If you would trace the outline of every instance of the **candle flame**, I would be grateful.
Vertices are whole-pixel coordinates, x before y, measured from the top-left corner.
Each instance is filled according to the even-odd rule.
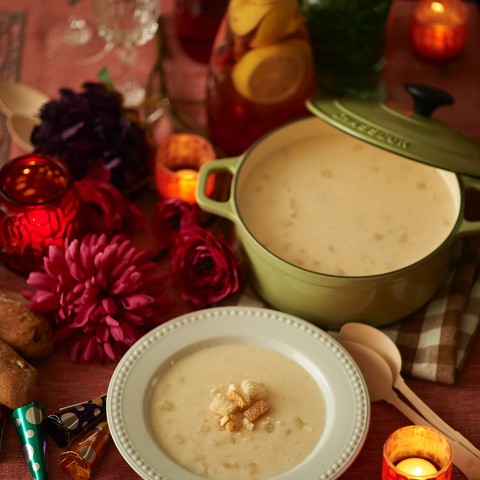
[[[437,13],[444,13],[445,8],[443,4],[442,3],[437,1],[433,1],[431,4],[431,10]]]
[[[437,468],[433,464],[426,460],[422,458],[408,458],[402,461],[396,465],[399,472],[408,474],[412,475],[416,477],[422,477],[422,478],[426,475],[431,475],[437,472]]]

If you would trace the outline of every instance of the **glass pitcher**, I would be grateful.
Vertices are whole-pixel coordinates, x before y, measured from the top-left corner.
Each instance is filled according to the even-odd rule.
[[[305,101],[315,93],[315,83],[312,52],[308,34],[302,18],[297,0],[231,0],[220,26],[212,49],[207,80],[207,110],[210,138],[225,154],[236,155],[244,152],[253,142],[266,133],[282,124],[308,114]]]

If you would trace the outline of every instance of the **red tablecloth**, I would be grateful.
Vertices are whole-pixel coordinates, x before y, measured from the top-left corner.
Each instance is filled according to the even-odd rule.
[[[480,40],[478,4],[470,4],[471,11],[468,44],[463,56],[455,62],[445,67],[432,66],[419,61],[410,52],[408,41],[408,23],[412,1],[395,0],[387,48],[387,65],[385,71],[385,79],[390,100],[409,106],[411,101],[401,85],[406,81],[430,84],[447,90],[455,96],[455,105],[438,111],[438,117],[450,125],[480,140],[478,113],[480,109],[480,58],[477,53]],[[80,66],[63,65],[44,58],[42,44],[44,35],[53,23],[65,17],[67,10],[66,0],[45,0],[38,2],[27,0],[0,0],[0,12],[26,12],[26,18],[23,48],[17,77],[19,81],[33,85],[51,96],[55,96],[62,85],[77,88],[86,80],[94,78],[105,63],[114,78],[120,70],[113,53],[95,64]],[[407,383],[444,419],[480,448],[480,341],[477,337],[459,381],[453,386],[441,385],[415,379],[407,379]],[[92,398],[106,392],[115,365],[75,365],[64,355],[56,353],[47,360],[35,363],[40,373],[43,387],[41,401],[49,414],[61,407]],[[363,450],[341,479],[350,480],[380,478],[382,450],[383,444],[390,433],[409,422],[403,415],[384,402],[372,404],[371,426]],[[202,98],[205,84],[205,66],[190,60],[181,50],[174,38],[170,19],[173,9],[173,0],[164,0],[162,6],[172,58],[165,62],[171,93],[177,96]],[[0,479],[30,479],[23,452],[11,422],[7,422],[0,458]],[[93,476],[98,479],[138,479],[114,446],[110,445]],[[152,42],[142,49],[137,65],[138,72],[145,79],[154,61],[156,45]],[[55,480],[67,477],[58,468],[60,449],[50,440],[48,446],[49,479]],[[22,288],[22,280],[0,269],[0,286]],[[465,478],[455,467],[452,480],[460,480]],[[18,154],[22,151],[13,144],[11,156]],[[200,121],[205,121],[200,110],[196,112]],[[89,10],[90,2],[82,2],[85,10]],[[9,48],[2,44],[0,48]]]

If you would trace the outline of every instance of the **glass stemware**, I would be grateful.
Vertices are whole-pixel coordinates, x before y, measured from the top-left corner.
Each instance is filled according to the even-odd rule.
[[[142,102],[145,96],[145,88],[132,75],[131,71],[137,56],[136,47],[144,45],[153,38],[159,26],[160,4],[159,0],[92,0],[94,14],[97,22],[99,35],[104,37],[106,41],[116,47],[117,56],[124,68],[123,77],[115,87],[123,94],[125,105],[136,106]]]
[[[63,20],[54,25],[47,33],[45,41],[46,55],[55,61],[72,64],[86,64],[96,61],[110,49],[111,45],[107,44],[97,33],[95,29],[79,10],[78,4],[82,0],[66,0],[70,7],[71,11],[66,20]]]

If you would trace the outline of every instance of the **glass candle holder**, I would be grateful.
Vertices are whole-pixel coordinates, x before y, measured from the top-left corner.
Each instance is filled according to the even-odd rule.
[[[410,40],[413,51],[419,58],[431,62],[446,62],[454,59],[464,50],[467,34],[468,11],[466,4],[461,0],[420,0],[416,5],[413,11],[410,33]]]
[[[384,445],[383,451],[382,480],[450,480],[452,472],[452,449],[446,437],[436,430],[431,428],[417,425],[412,425],[399,429],[391,434]]]
[[[10,160],[0,170],[0,259],[11,269],[19,273],[26,274],[41,267],[43,263],[43,258],[50,245],[63,246],[65,239],[73,237],[78,230],[80,201],[72,182],[69,169],[62,161],[52,157],[36,154],[30,154]]]
[[[164,198],[177,198],[192,204],[196,202],[196,191],[198,171],[202,165],[216,158],[212,145],[204,138],[196,134],[184,133],[178,133],[170,136],[159,144],[155,161],[155,175],[157,192]],[[215,181],[212,175],[207,182],[206,191],[207,197],[213,193],[215,186]]]

